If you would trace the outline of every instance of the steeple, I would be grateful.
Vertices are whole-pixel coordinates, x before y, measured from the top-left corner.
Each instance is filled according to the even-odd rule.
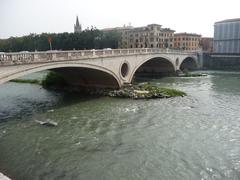
[[[78,15],[76,18],[76,24],[74,26],[74,33],[81,33],[82,32],[82,28],[79,22]]]
[[[79,20],[77,15],[76,22],[76,26],[79,26]]]

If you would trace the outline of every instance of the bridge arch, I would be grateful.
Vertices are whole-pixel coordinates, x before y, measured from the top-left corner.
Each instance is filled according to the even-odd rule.
[[[175,73],[175,67],[172,61],[168,57],[160,56],[156,56],[149,58],[142,61],[134,68],[131,74],[130,78],[130,82],[132,82],[135,75],[139,73],[140,75],[141,73],[145,74],[162,76],[171,74]]]
[[[71,74],[72,75],[76,76],[74,77],[76,81],[74,82],[73,80],[73,84],[83,85],[85,84],[80,84],[86,82],[85,86],[92,85],[98,87],[118,88],[121,87],[121,82],[117,75],[109,69],[95,65],[84,63],[65,63],[59,62],[57,63],[49,63],[38,65],[36,65],[24,68],[19,69],[1,80],[2,83],[33,73],[42,71],[47,70],[51,70],[56,71],[62,73],[64,77],[68,77],[71,78]],[[84,75],[84,73],[88,73],[82,78],[79,76]],[[87,75],[88,75],[90,79],[86,79]],[[77,81],[79,77],[79,84],[75,82],[77,82]],[[95,81],[94,83],[94,79],[95,77]],[[76,72],[79,71],[79,73]],[[73,72],[76,71],[75,73]],[[66,79],[69,80],[71,79]],[[96,83],[95,85],[93,84]]]
[[[179,68],[181,71],[188,70],[192,70],[197,69],[198,65],[198,63],[196,59],[196,58],[189,56],[184,59],[182,61],[179,66]]]

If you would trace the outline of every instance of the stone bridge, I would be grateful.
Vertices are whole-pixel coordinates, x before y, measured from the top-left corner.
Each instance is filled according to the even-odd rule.
[[[142,49],[121,49],[89,50],[58,51],[32,52],[4,53],[0,53],[0,84],[25,75],[45,70],[53,70],[61,73],[67,82],[73,85],[95,87],[103,87],[118,88],[127,83],[131,83],[135,75],[165,75],[173,73],[179,70],[188,69],[194,69],[200,66],[200,63],[197,52],[183,51],[164,49],[148,49],[144,48]]]

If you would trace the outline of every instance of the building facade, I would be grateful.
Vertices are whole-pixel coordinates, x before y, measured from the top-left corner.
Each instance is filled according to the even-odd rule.
[[[127,26],[124,25],[123,27],[107,28],[101,30],[104,32],[116,32],[120,34],[120,39],[118,43],[118,48],[128,48],[129,46],[128,36],[125,34],[129,34],[127,33],[133,29],[133,27],[131,25]]]
[[[81,33],[82,32],[82,28],[80,22],[79,24],[78,15],[76,18],[76,24],[74,26],[74,33]]]
[[[202,49],[202,51],[207,52],[213,52],[213,38],[207,37],[202,37],[200,42],[200,46]]]
[[[110,31],[110,30],[119,32],[121,36],[119,43],[119,48],[173,48],[173,41],[174,33],[175,31],[168,28],[162,28],[162,26],[157,24],[152,24],[142,27],[137,27],[135,28],[131,26],[126,26],[119,28],[103,29],[103,31]]]
[[[183,33],[178,33],[174,34],[174,47],[175,49],[188,50],[197,50],[201,47],[200,46],[201,35],[190,33],[186,33],[187,32]]]
[[[120,39],[118,45],[119,48],[168,48],[186,50],[200,50],[201,35],[190,33],[175,33],[175,31],[170,29],[171,28],[162,28],[162,25],[156,24],[149,24],[149,25],[141,27],[123,26],[124,27],[109,28],[103,29],[101,30],[105,32],[114,31],[119,33],[121,38]]]
[[[233,54],[231,53],[237,54],[235,53],[239,54],[240,52],[240,18],[236,19],[230,19],[217,22],[214,25],[214,33],[213,48],[213,52],[216,53],[228,53]]]

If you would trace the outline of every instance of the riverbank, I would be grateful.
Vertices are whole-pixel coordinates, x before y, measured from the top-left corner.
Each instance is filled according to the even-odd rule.
[[[42,82],[40,80],[34,79],[12,79],[14,80],[10,80],[10,82],[21,83],[35,84],[42,85]]]
[[[177,74],[177,77],[198,77],[207,76],[207,74],[203,73],[189,72],[184,72]]]
[[[154,85],[147,82],[131,85],[133,84],[129,84],[124,86],[119,89],[116,90],[103,88],[99,88],[76,86],[72,86],[67,84],[61,74],[54,72],[49,72],[42,80],[32,79],[17,79],[11,80],[11,82],[36,84],[40,85],[46,89],[58,91],[71,92],[78,93],[82,95],[108,96],[113,97],[123,98],[140,99],[145,99],[164,98],[168,98],[173,97],[180,96],[182,97],[187,95],[183,92],[175,89],[163,87],[158,87]]]

